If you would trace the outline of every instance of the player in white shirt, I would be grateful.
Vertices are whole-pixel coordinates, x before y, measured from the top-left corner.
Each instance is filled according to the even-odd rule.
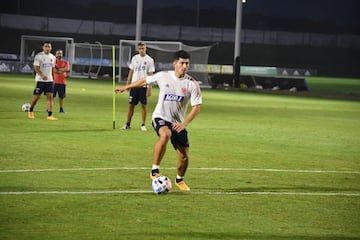
[[[127,85],[135,82],[142,78],[147,77],[145,76],[152,75],[155,71],[154,60],[150,56],[146,54],[146,44],[140,41],[137,45],[138,54],[132,57],[131,62],[129,66],[129,72],[127,80]],[[129,100],[129,108],[128,112],[126,125],[120,129],[130,129],[131,122],[134,111],[136,105],[140,102],[142,106],[142,116],[141,121],[142,119],[141,131],[146,131],[147,130],[145,126],[146,119],[147,113],[147,97],[151,95],[151,87],[146,85],[130,89]]]
[[[35,118],[33,110],[37,102],[40,98],[42,93],[45,93],[47,98],[47,109],[48,115],[47,120],[58,120],[52,115],[53,101],[53,72],[55,69],[56,57],[51,53],[52,47],[50,41],[45,41],[42,47],[43,51],[39,53],[35,56],[33,66],[34,64],[34,70],[36,73],[35,79],[36,83],[36,87],[33,93],[34,94],[30,104],[30,109],[28,113],[28,118],[33,119]]]
[[[187,74],[189,67],[190,59],[190,55],[185,51],[180,50],[175,53],[173,63],[174,71],[163,71],[141,79],[136,82],[129,85],[116,87],[114,92],[121,92],[134,87],[140,87],[149,84],[157,84],[160,88],[158,101],[152,116],[153,120],[153,126],[159,137],[154,147],[153,163],[150,178],[153,179],[160,176],[159,167],[166,150],[167,143],[170,140],[177,153],[178,158],[177,173],[175,184],[180,190],[189,191],[190,189],[185,183],[183,179],[189,163],[189,143],[186,128],[199,113],[202,102],[202,98],[200,88],[198,84],[192,77]],[[186,116],[187,108],[190,103],[192,109]]]

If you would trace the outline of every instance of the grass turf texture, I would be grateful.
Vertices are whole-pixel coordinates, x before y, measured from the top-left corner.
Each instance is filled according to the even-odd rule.
[[[70,79],[65,106],[66,114],[62,115],[54,111],[59,121],[47,121],[45,96],[41,98],[36,107],[34,120],[27,119],[27,114],[21,111],[21,104],[30,101],[34,84],[33,77],[1,74],[0,79],[1,118],[0,161],[0,239],[253,239],[360,239],[360,138],[360,101],[340,99],[344,95],[360,95],[360,80],[309,78],[308,85],[317,92],[329,93],[337,99],[284,95],[223,91],[203,90],[203,106],[200,114],[188,128],[191,142],[191,158],[186,180],[192,190],[189,194],[178,191],[175,185],[172,192],[163,196],[158,196],[150,192],[151,184],[148,176],[151,165],[153,145],[157,138],[150,126],[150,116],[157,99],[157,88],[153,88],[153,95],[149,100],[148,132],[140,132],[140,106],[136,108],[131,131],[112,130],[112,83],[107,81]],[[170,145],[163,161],[161,173],[174,180],[176,163],[174,151]],[[128,93],[117,95],[117,128],[121,127],[125,122],[128,105],[127,101]],[[3,170],[32,170],[44,171],[7,172]],[[13,195],[7,193],[26,193],[30,194]],[[54,109],[58,110],[57,98]]]

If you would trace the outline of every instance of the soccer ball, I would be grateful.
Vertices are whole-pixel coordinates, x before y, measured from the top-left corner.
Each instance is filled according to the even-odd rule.
[[[22,111],[26,112],[30,111],[30,109],[31,105],[28,103],[26,103],[22,105]]]
[[[169,192],[172,188],[171,180],[168,177],[164,176],[160,176],[154,179],[153,178],[152,185],[152,189],[155,194],[161,194]]]

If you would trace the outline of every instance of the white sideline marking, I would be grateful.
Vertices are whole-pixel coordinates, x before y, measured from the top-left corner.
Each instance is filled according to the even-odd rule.
[[[252,171],[275,172],[282,172],[305,173],[328,173],[349,174],[360,174],[360,171],[330,170],[304,170],[298,169],[300,170],[292,169],[274,169],[242,168],[187,168],[190,170],[195,170],[218,171]],[[0,170],[0,173],[16,173],[37,172],[50,172],[73,171],[102,171],[125,170],[147,170],[151,168],[147,167],[119,167],[117,168],[79,168],[57,169],[26,169]],[[177,168],[160,168],[167,170],[173,170]]]
[[[248,192],[242,192],[238,191],[234,192],[218,191],[211,192],[199,191],[192,191],[185,194],[210,195],[280,195],[315,196],[340,196],[359,197],[360,193],[327,192]],[[149,193],[153,194],[153,192],[148,190],[100,190],[98,191],[30,191],[8,192],[0,192],[0,195],[25,195],[44,194],[48,195],[52,194],[59,195],[80,195],[103,194],[140,194]],[[360,171],[348,171],[326,170],[305,170],[283,169],[268,169],[246,168],[189,168],[189,170],[223,171],[254,171],[277,172],[309,173],[326,173],[349,174],[360,174]],[[74,171],[99,171],[134,170],[148,170],[150,167],[120,167],[118,168],[80,168],[58,169],[24,169],[4,170],[0,170],[0,173],[17,173],[40,172],[51,172]],[[168,170],[173,170],[177,168],[161,168]]]
[[[186,194],[207,195],[284,195],[307,196],[337,196],[356,197],[360,197],[360,193],[353,193],[331,192],[238,192],[240,191],[234,192],[226,192],[222,191],[210,192],[200,192],[202,191],[197,192],[192,191],[190,192],[186,192]],[[141,190],[131,190],[133,191],[121,190],[105,191],[99,190],[101,191],[35,191],[13,192],[0,192],[0,195],[32,195],[36,194],[57,195],[82,195],[103,194],[142,194],[147,193],[155,194],[151,191]]]

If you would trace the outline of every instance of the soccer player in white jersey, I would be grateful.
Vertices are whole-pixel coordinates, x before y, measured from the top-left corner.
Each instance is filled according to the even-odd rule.
[[[158,139],[154,146],[153,163],[150,178],[153,179],[161,175],[159,171],[161,161],[165,153],[169,139],[176,151],[178,159],[177,168],[177,174],[175,184],[180,190],[189,191],[190,189],[184,181],[184,177],[189,163],[189,142],[186,128],[199,113],[202,102],[202,98],[200,88],[198,84],[192,77],[187,74],[189,68],[190,56],[186,51],[180,50],[175,53],[173,63],[174,71],[162,71],[157,73],[152,76],[149,76],[129,85],[116,87],[114,92],[122,92],[130,88],[143,86],[147,84],[157,84],[159,87],[159,94],[158,101],[152,116],[153,126],[158,135]],[[192,109],[186,116],[187,108],[190,103]]]
[[[33,92],[33,97],[30,104],[30,109],[28,113],[28,118],[33,119],[35,118],[33,110],[42,93],[45,93],[47,98],[47,109],[48,115],[47,120],[58,120],[52,115],[53,101],[53,72],[55,69],[56,57],[51,53],[52,47],[50,41],[44,41],[42,47],[43,51],[39,53],[35,56],[33,66],[34,64],[34,70],[36,73],[35,79],[36,83],[36,87]]]
[[[154,61],[146,52],[146,46],[144,42],[139,42],[137,45],[138,54],[132,57],[131,62],[129,66],[129,72],[127,80],[127,85],[135,82],[142,78],[147,77],[145,76],[152,75],[155,71]],[[130,129],[131,122],[135,107],[140,101],[142,108],[142,124],[140,129],[143,131],[147,130],[145,125],[147,113],[147,97],[151,95],[151,87],[147,85],[144,86],[136,87],[130,89],[129,100],[129,106],[126,125],[120,129]]]

